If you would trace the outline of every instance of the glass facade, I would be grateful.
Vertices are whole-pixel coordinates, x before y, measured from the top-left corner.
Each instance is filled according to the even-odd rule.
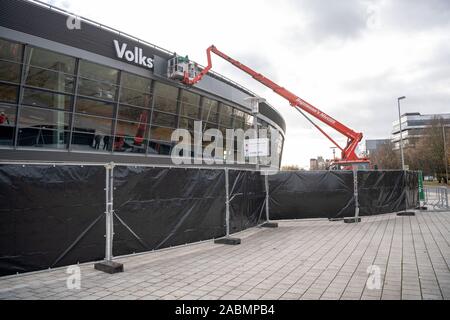
[[[184,128],[194,134],[194,121],[202,121],[202,130],[219,129],[225,134],[227,128],[241,128],[245,130],[253,126],[253,116],[235,107],[213,99],[148,78],[47,50],[0,39],[0,146],[4,147],[53,149],[108,153],[126,153],[138,155],[170,155],[175,142],[171,142],[172,131],[177,128]]]

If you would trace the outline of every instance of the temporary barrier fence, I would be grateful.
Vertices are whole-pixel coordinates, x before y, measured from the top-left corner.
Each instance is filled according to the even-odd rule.
[[[264,224],[271,220],[284,219],[354,217],[398,211],[416,206],[417,193],[415,173],[402,171],[388,172],[373,171],[279,172],[275,174],[263,175],[257,171],[226,168],[191,167],[187,168],[120,164],[54,163],[0,163],[0,200],[3,204],[0,210],[0,275],[20,273],[104,259],[110,262],[114,257],[144,252],[211,239],[226,237],[248,228]]]

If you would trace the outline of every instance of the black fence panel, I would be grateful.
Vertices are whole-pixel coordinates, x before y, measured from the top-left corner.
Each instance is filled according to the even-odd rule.
[[[418,175],[416,172],[394,171],[360,171],[358,174],[358,188],[360,208],[360,215],[363,216],[389,213],[396,212],[417,207],[418,191]]]
[[[105,241],[104,243],[105,225],[104,213],[105,209],[105,168],[101,167],[56,166],[34,166],[0,165],[0,200],[2,204],[0,208],[0,276],[33,271],[102,259],[104,255]]]
[[[355,207],[353,181],[353,173],[349,171],[344,171],[340,172],[334,171],[296,171],[294,172],[281,172],[275,175],[269,176],[270,194],[270,216],[272,220],[291,219],[320,218],[334,218],[345,217],[354,215]]]
[[[229,171],[230,209],[230,233],[235,233],[260,224],[265,219],[265,184],[264,179],[265,177],[258,172],[242,171]]]
[[[105,255],[105,168],[101,166],[84,166],[0,165],[0,276],[33,271],[103,259]],[[225,208],[225,170],[214,170],[129,167],[120,166],[114,168],[114,255],[118,256],[170,247],[220,237],[226,235]],[[283,172],[269,177],[270,193],[270,219],[336,218],[353,216],[355,211],[353,172]],[[397,172],[358,172],[358,186],[361,215],[381,214],[415,207],[418,202],[418,173],[401,171]],[[230,234],[261,224],[265,220],[265,177],[256,172],[229,170],[230,212]]]
[[[117,256],[169,247],[225,236],[225,174],[223,170],[207,170],[183,169],[115,167],[114,172],[115,189],[114,196],[115,215],[114,255]]]

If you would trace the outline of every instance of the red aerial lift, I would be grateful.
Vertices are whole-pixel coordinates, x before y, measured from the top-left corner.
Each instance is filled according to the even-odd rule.
[[[363,138],[363,134],[354,131],[291,92],[275,83],[266,77],[220,51],[213,45],[207,49],[207,57],[208,65],[198,73],[196,72],[197,68],[196,63],[189,61],[189,57],[184,57],[176,56],[169,61],[168,75],[173,79],[178,79],[187,85],[193,85],[200,81],[212,68],[211,51],[217,55],[251,76],[256,80],[272,90],[279,95],[288,100],[291,105],[304,116],[323,134],[335,145],[342,151],[342,159],[333,161],[331,169],[340,170],[346,170],[354,168],[363,169],[369,169],[370,165],[370,161],[365,158],[360,158],[356,155],[355,151],[358,144]],[[343,148],[321,128],[310,119],[303,111],[305,111],[347,137],[347,145]]]

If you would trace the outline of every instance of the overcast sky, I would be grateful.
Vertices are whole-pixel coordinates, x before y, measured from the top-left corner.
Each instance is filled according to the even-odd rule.
[[[398,118],[396,97],[407,95],[402,104],[402,112],[441,113],[450,112],[450,0],[288,0],[282,1],[240,0],[215,1],[199,0],[194,1],[176,0],[170,1],[48,0],[48,2],[183,55],[188,54],[190,58],[201,64],[206,64],[205,50],[211,43],[232,57],[255,69],[356,131],[363,132],[366,139],[389,138],[393,120]],[[313,127],[283,99],[219,58],[213,56],[213,70],[233,79],[265,98],[282,113],[287,123],[287,130],[283,164],[296,164],[305,168],[309,167],[309,159],[320,155],[332,159],[332,144]],[[338,132],[327,130],[344,146],[346,140]]]

